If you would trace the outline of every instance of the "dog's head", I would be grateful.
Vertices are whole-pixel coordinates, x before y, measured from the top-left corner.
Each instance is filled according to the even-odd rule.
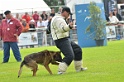
[[[62,62],[62,58],[61,53],[60,51],[50,51],[46,50],[44,51],[45,53],[50,55],[52,59],[52,61],[55,61]]]
[[[61,53],[62,52],[59,51],[55,52],[53,58],[55,61],[62,62],[62,58]]]

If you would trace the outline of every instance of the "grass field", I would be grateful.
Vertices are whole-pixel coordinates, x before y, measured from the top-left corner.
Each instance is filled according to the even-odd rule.
[[[23,71],[20,78],[17,78],[17,73],[19,69],[20,63],[16,62],[16,61],[11,53],[11,55],[9,63],[4,64],[0,64],[0,82],[124,82],[123,80],[124,78],[124,43],[123,39],[122,41],[114,41],[108,42],[108,46],[102,47],[101,47],[83,48],[83,56],[84,66],[88,67],[88,70],[86,71],[76,73],[74,68],[73,61],[72,63],[68,69],[66,73],[66,74],[61,75],[57,75],[57,72],[58,66],[49,65],[53,73],[53,75],[49,75],[49,74],[45,69],[44,67],[39,65],[39,69],[36,77],[32,77],[32,73],[28,67],[27,69],[24,65]],[[58,51],[56,50],[59,50],[55,47],[39,47],[41,48],[23,49],[19,50],[21,51],[22,57],[23,57],[28,54],[33,52],[37,52],[45,49],[52,50]],[[3,52],[1,50],[0,53],[0,62],[2,62],[3,54],[2,56]]]

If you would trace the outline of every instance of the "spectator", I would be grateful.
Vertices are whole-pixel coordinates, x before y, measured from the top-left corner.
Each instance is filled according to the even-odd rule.
[[[58,13],[59,14],[61,14],[62,10],[62,7],[60,7]]]
[[[122,21],[122,17],[121,17],[119,13],[118,15],[117,9],[114,9],[113,15],[117,17],[119,21]]]
[[[121,35],[123,36],[123,26],[118,26],[118,29],[116,29],[116,32],[118,36]],[[117,17],[119,21],[122,21],[122,17],[121,16],[117,11],[117,9],[114,9],[113,15]]]
[[[31,19],[28,13],[26,11],[25,15],[22,16],[22,19],[26,19],[26,21],[28,24]]]
[[[16,17],[14,17],[18,20],[22,19],[19,17],[19,13],[16,13]]]
[[[42,20],[44,21],[48,19],[48,16],[44,10],[43,13],[41,15]]]
[[[37,23],[37,27],[40,28],[45,26],[43,21],[41,17],[40,17],[38,22]]]
[[[37,24],[38,19],[39,21],[39,16],[37,12],[38,11],[35,11],[32,17],[33,17],[34,20]]]
[[[6,15],[6,19],[3,20],[2,23],[1,27],[2,35],[3,44],[4,48],[4,52],[3,63],[7,63],[9,61],[10,53],[10,46],[12,50],[17,61],[20,62],[22,60],[21,57],[17,43],[18,39],[18,36],[21,34],[22,30],[22,26],[18,20],[12,17],[11,12],[12,11],[5,11],[4,14]]]
[[[110,21],[108,16],[105,12],[105,17],[107,22],[109,22]]]
[[[32,19],[29,23],[29,27],[30,29],[28,30],[32,31],[35,31],[36,30],[35,27],[35,21]]]
[[[25,19],[22,19],[22,32],[28,32],[29,28],[29,24],[27,23]]]
[[[44,22],[44,27],[45,25],[46,29],[49,21],[49,19],[46,20],[42,22]]]
[[[4,15],[0,14],[0,25],[2,22],[3,16]]]
[[[35,26],[36,28],[35,23],[35,22],[32,18],[32,20],[30,20],[29,25],[29,31],[32,32],[36,31]],[[34,48],[34,45],[30,45],[30,48]]]
[[[4,19],[3,18],[3,14],[0,14],[0,20]]]
[[[55,11],[53,7],[51,10],[50,16],[53,17],[55,16]]]
[[[117,17],[112,15],[114,14],[111,12],[109,14],[109,19],[111,23],[118,23],[119,21]]]
[[[53,17],[49,16],[48,20],[47,31],[46,29],[47,34],[50,34],[51,32],[51,22],[52,18]]]

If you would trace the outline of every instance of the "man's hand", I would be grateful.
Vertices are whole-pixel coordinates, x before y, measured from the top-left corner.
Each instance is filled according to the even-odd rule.
[[[17,34],[14,34],[15,38],[16,36],[17,42],[19,42],[19,39]]]
[[[13,35],[16,37],[18,37],[18,35],[16,34]]]
[[[69,25],[70,29],[74,28],[73,27],[73,22],[70,22]]]

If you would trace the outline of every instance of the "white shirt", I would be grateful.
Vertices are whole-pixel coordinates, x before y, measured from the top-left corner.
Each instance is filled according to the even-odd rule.
[[[37,27],[47,27],[48,23],[48,20],[44,21],[41,22],[39,20],[37,23]]]
[[[109,15],[109,19],[111,23],[115,23],[119,22],[118,18],[115,16],[110,17]]]
[[[48,20],[44,21],[42,22],[44,22],[44,26],[47,27],[48,23]]]
[[[11,19],[7,19],[7,23],[9,23]]]
[[[69,31],[70,29],[68,24],[67,26],[67,24],[63,17],[61,16],[55,16],[52,18],[51,25],[51,32],[53,40],[57,40],[63,38],[69,37]]]
[[[45,26],[43,20],[42,22],[38,21],[37,23],[37,27],[44,27]]]

